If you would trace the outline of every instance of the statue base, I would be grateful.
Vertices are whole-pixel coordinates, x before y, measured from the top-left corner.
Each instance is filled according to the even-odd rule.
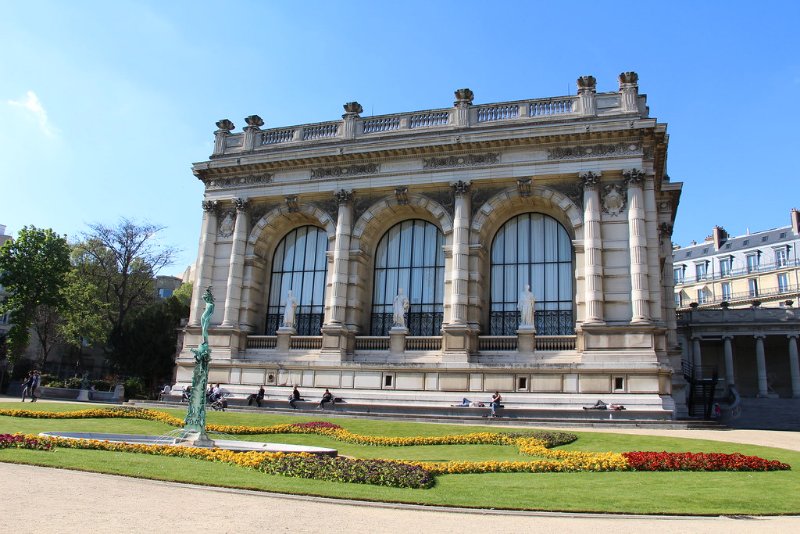
[[[517,350],[520,353],[530,354],[535,352],[535,342],[536,330],[534,326],[530,325],[521,325],[517,331],[518,340],[517,338],[518,345]]]
[[[394,326],[389,330],[390,340],[390,353],[394,355],[399,355],[405,353],[405,338],[408,334],[408,329],[402,326]]]
[[[76,400],[79,401],[88,401],[90,400],[89,391],[88,389],[81,389]]]
[[[205,432],[189,432],[180,440],[180,445],[189,447],[208,448],[215,448],[215,442],[209,438]]]

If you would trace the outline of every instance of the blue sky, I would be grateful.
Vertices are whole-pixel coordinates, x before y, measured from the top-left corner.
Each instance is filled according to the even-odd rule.
[[[0,221],[12,235],[30,224],[77,237],[90,222],[114,223],[123,216],[167,226],[160,239],[183,250],[166,274],[178,274],[195,259],[200,228],[202,187],[190,171],[191,163],[207,159],[212,149],[214,121],[229,117],[241,129],[246,115],[258,114],[272,127],[340,118],[344,101],[359,100],[368,115],[451,106],[455,88],[470,87],[478,103],[575,94],[575,78],[589,73],[598,79],[598,91],[616,91],[618,72],[636,70],[653,116],[668,124],[670,138],[668,173],[685,185],[673,238],[680,245],[704,238],[717,223],[735,235],[789,224],[789,210],[800,205],[797,125],[800,120],[800,46],[796,33],[800,12],[799,2],[617,2],[406,1],[402,2],[255,2],[37,1],[0,3]]]

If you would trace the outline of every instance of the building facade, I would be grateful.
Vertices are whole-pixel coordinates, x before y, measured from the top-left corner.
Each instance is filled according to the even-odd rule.
[[[231,120],[218,121],[212,158],[194,165],[194,173],[205,185],[201,238],[195,274],[191,316],[178,366],[177,382],[190,383],[193,364],[191,349],[200,343],[201,291],[210,286],[217,302],[212,321],[210,379],[236,391],[254,385],[336,388],[372,398],[449,399],[499,390],[516,402],[576,406],[603,396],[672,415],[682,384],[675,318],[670,235],[682,187],[666,176],[667,127],[651,117],[634,72],[621,73],[616,91],[598,93],[593,76],[579,77],[577,95],[478,105],[469,89],[457,90],[454,107],[365,118],[358,102],[347,103],[341,120],[265,130],[260,116],[247,116],[244,131],[235,133]]]
[[[733,384],[744,397],[800,397],[800,363],[798,359],[798,337],[800,333],[800,314],[797,309],[800,284],[800,212],[794,208],[790,214],[790,225],[731,238],[723,228],[716,226],[703,243],[675,249],[673,253],[675,303],[678,310],[679,339],[683,352],[683,359],[695,370],[694,375],[701,378],[717,374],[721,391]]]

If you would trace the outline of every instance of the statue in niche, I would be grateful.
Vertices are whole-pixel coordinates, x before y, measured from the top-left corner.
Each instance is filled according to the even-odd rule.
[[[393,299],[393,327],[401,328],[405,328],[405,314],[410,306],[408,298],[404,295],[403,288],[399,288],[397,296]]]
[[[233,215],[229,210],[221,222],[219,228],[219,233],[220,237],[229,237],[233,234],[234,228],[234,219]]]
[[[296,319],[296,310],[298,303],[291,290],[288,290],[286,300],[284,311],[283,322],[283,327],[290,328],[294,328]]]
[[[533,294],[530,290],[530,285],[526,283],[525,290],[519,294],[518,309],[520,312],[520,327],[534,327],[535,311],[535,298]]]

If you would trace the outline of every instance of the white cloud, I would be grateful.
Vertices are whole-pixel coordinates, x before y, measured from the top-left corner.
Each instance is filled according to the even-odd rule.
[[[8,104],[13,107],[21,108],[31,115],[38,123],[40,129],[45,136],[53,138],[57,136],[57,129],[48,121],[47,113],[38,97],[34,91],[28,90],[24,99],[16,100],[8,100]]]

